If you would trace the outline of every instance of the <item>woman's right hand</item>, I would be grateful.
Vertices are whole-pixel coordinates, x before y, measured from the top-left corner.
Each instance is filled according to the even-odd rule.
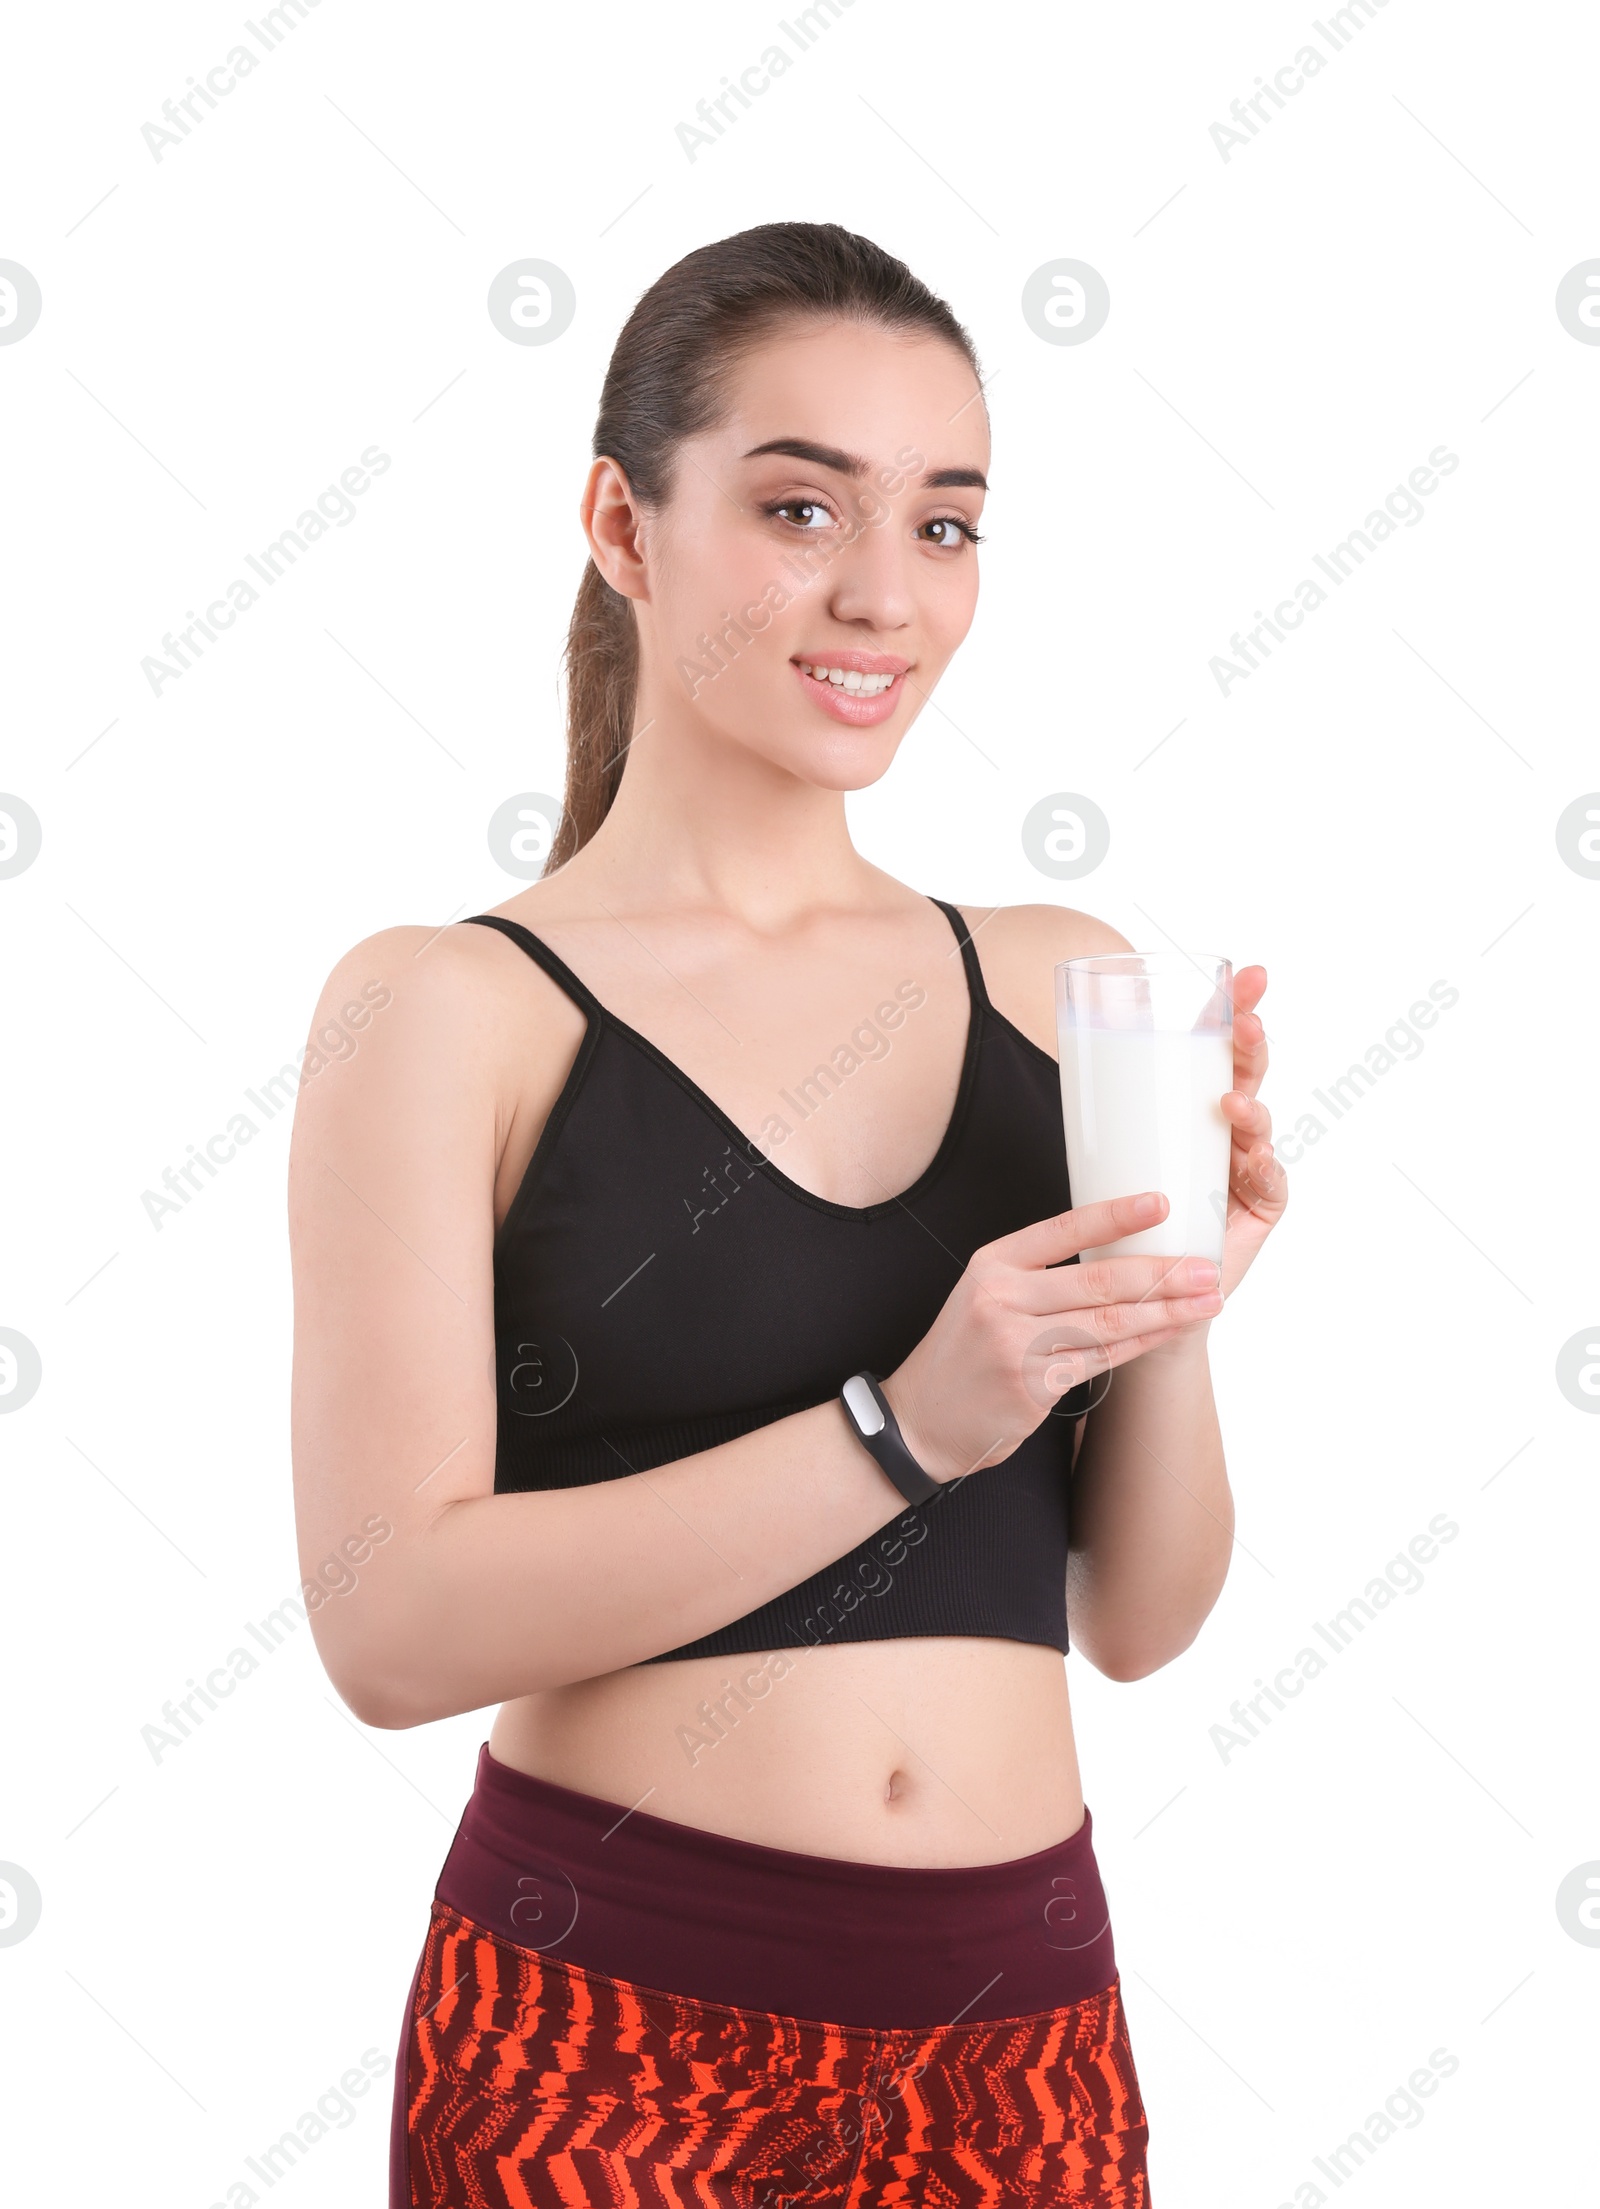
[[[1158,1223],[1168,1206],[1164,1195],[1148,1192],[1076,1208],[998,1239],[975,1251],[929,1331],[882,1385],[912,1455],[936,1480],[948,1481],[1003,1460],[1037,1427],[1063,1393],[1221,1310],[1217,1267],[1209,1260],[1167,1256],[1128,1256],[1065,1264],[1064,1260]]]

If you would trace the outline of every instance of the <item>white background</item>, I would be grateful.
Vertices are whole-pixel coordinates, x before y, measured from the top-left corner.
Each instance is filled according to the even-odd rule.
[[[1209,129],[1316,35],[1295,7],[1024,11],[861,0],[692,163],[674,130],[780,34],[760,8],[432,9],[325,0],[179,145],[153,160],[140,129],[247,34],[226,6],[26,11],[10,27],[0,247],[42,286],[39,326],[1,354],[8,698],[3,787],[41,817],[41,857],[0,889],[11,1060],[0,1321],[37,1345],[43,1385],[4,1425],[7,1729],[0,1853],[39,1882],[43,1918],[0,1958],[14,2198],[205,2209],[369,2047],[384,2062],[377,2088],[274,2191],[303,2209],[383,2200],[392,2050],[433,1887],[490,1713],[397,1735],[357,1727],[327,1685],[306,1627],[158,1765],[140,1732],[297,1586],[288,1456],[287,1110],[158,1232],[140,1199],[300,1048],[322,977],[349,944],[394,922],[441,923],[509,896],[484,830],[508,795],[563,787],[557,656],[582,559],[575,509],[605,358],[637,294],[693,246],[769,218],[839,219],[905,257],[968,323],[989,375],[996,450],[976,629],[886,779],[850,802],[860,848],[915,886],[966,902],[1060,899],[1103,915],[1147,950],[1174,942],[1266,964],[1277,1130],[1317,1112],[1284,1225],[1211,1335],[1241,1549],[1197,1647],[1133,1687],[1068,1660],[1163,2209],[1275,2209],[1438,2048],[1460,2066],[1346,2186],[1364,2205],[1589,2199],[1599,1954],[1557,1922],[1559,1881],[1599,1855],[1592,1567],[1599,1426],[1557,1388],[1557,1353],[1599,1319],[1591,1119],[1598,884],[1562,861],[1556,819],[1600,782],[1592,664],[1599,353],[1557,321],[1556,283],[1599,249],[1590,14],[1392,0],[1226,162]],[[139,664],[374,443],[393,466],[283,581],[157,698]],[[1207,666],[1441,443],[1460,466],[1324,607],[1225,697]],[[1460,1534],[1268,1730],[1224,1762],[1210,1732],[1441,1512]],[[1086,881],[1048,881],[1023,855],[1022,816],[1055,791],[1090,795],[1111,821],[1110,856]],[[570,273],[577,317],[550,346],[509,344],[484,309],[491,278],[526,255]],[[1105,276],[1111,317],[1088,344],[1045,344],[1021,318],[1024,280],[1067,255]],[[1313,1100],[1440,979],[1460,1000],[1339,1122]]]

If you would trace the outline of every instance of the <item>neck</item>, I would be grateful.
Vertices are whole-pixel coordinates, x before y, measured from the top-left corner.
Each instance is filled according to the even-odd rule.
[[[641,687],[641,703],[616,798],[600,828],[560,874],[560,880],[617,913],[709,908],[731,914],[759,932],[780,930],[799,914],[826,905],[860,904],[883,878],[857,852],[849,835],[843,792],[809,782],[747,746],[708,727],[688,699]]]

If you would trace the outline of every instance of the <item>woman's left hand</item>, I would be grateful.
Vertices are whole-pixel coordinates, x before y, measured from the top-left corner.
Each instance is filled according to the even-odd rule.
[[[1228,1208],[1220,1287],[1225,1298],[1236,1287],[1286,1208],[1288,1193],[1285,1169],[1276,1159],[1270,1137],[1272,1115],[1256,1095],[1269,1063],[1264,1026],[1255,1009],[1267,985],[1266,969],[1258,965],[1242,969],[1234,975],[1234,1088],[1222,1096],[1222,1110],[1232,1126]]]

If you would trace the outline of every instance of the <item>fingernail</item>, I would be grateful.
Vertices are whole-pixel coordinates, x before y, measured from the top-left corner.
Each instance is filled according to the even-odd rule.
[[[1188,1268],[1188,1279],[1197,1288],[1216,1288],[1220,1281],[1220,1269],[1214,1261],[1195,1259],[1190,1261]]]

